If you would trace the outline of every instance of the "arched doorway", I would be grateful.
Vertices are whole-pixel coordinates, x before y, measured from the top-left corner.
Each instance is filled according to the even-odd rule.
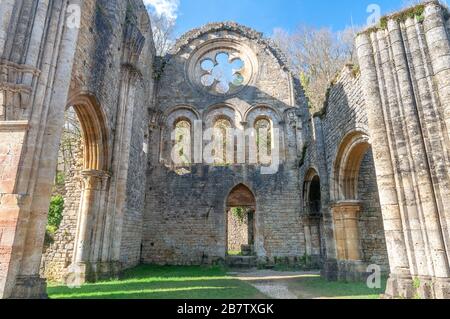
[[[240,184],[233,188],[228,197],[226,204],[226,251],[227,255],[242,255],[247,256],[255,254],[255,232],[256,222],[255,218],[256,210],[256,200],[254,195],[248,187],[242,184]]]
[[[362,255],[360,239],[359,220],[360,218],[361,204],[358,198],[358,183],[360,167],[364,157],[370,146],[368,136],[360,132],[353,132],[345,137],[339,149],[334,167],[334,175],[333,196],[334,202],[332,206],[337,254],[337,259],[347,261],[362,261]]]
[[[303,189],[304,213],[303,220],[306,250],[306,254],[311,257],[314,263],[319,264],[323,264],[326,254],[326,246],[324,242],[324,232],[321,189],[321,183],[319,175],[315,169],[311,168],[306,175]]]
[[[382,216],[373,157],[369,137],[364,132],[352,132],[345,137],[339,149],[335,163],[333,176],[332,193],[333,202],[332,207],[337,258],[340,261],[345,261],[347,265],[377,264],[384,270],[387,266],[387,253]]]
[[[99,104],[93,95],[83,94],[70,99],[66,112],[64,131],[60,145],[59,158],[55,183],[54,194],[61,199],[63,206],[62,214],[50,242],[45,250],[43,258],[43,270],[45,277],[53,281],[78,284],[88,281],[94,281],[97,270],[96,262],[99,257],[99,251],[102,240],[102,233],[107,203],[107,196],[109,185],[108,141],[105,120]],[[52,201],[49,217],[50,224],[54,206]],[[63,160],[63,169],[60,165]],[[69,150],[68,161],[66,157]]]

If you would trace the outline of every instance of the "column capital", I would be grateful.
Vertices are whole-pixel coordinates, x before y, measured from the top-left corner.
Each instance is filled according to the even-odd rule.
[[[331,206],[333,213],[335,215],[335,219],[339,217],[345,219],[358,219],[361,211],[361,202],[359,201],[355,201],[351,200],[353,201],[342,201],[334,203]]]
[[[332,203],[331,204],[331,208],[340,208],[344,207],[348,208],[353,207],[357,207],[361,208],[362,202],[358,200],[343,200],[341,201],[336,201]]]
[[[83,170],[81,173],[84,183],[84,189],[103,189],[102,185],[105,185],[111,176],[112,175],[108,172],[99,170]]]

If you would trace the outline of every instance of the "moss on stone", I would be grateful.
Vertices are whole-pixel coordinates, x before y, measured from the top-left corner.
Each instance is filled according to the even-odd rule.
[[[400,23],[404,22],[410,18],[416,18],[420,22],[424,22],[424,15],[426,4],[420,4],[397,13],[385,16],[381,18],[378,25],[369,28],[359,33],[359,34],[370,34],[374,32],[377,32],[381,30],[386,30],[388,25],[389,21],[393,20]],[[443,10],[446,11],[448,10]]]

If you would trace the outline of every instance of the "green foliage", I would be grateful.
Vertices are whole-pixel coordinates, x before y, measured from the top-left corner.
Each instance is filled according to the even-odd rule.
[[[421,283],[420,279],[416,277],[417,278],[414,278],[413,282],[413,286],[415,289],[419,289],[421,284]]]
[[[245,208],[241,207],[235,207],[231,209],[231,212],[234,217],[237,218],[240,223],[243,223],[246,215],[248,212],[249,211]]]
[[[64,203],[64,198],[60,195],[56,195],[51,198],[50,206],[49,210],[48,219],[48,225],[50,229],[58,229],[61,223],[63,217]]]
[[[64,186],[65,184],[65,173],[61,171],[58,171],[56,176],[55,185],[58,186]]]
[[[314,268],[313,265],[312,257],[308,255],[305,253],[299,260],[299,264],[301,268],[306,269],[310,269]]]
[[[64,203],[64,198],[60,195],[54,195],[51,199],[49,211],[48,216],[48,224],[46,229],[45,240],[45,246],[48,246],[54,243],[54,236],[58,229],[61,223],[63,217]]]
[[[354,65],[351,65],[352,70],[352,74],[354,78],[358,77],[360,75],[361,71],[360,66],[356,64],[352,64]]]
[[[305,144],[303,147],[302,151],[302,155],[299,162],[299,167],[302,167],[304,164],[306,159],[308,148],[308,144]]]
[[[168,62],[166,59],[162,58],[158,59],[157,59],[153,65],[153,78],[157,81],[159,81],[162,77],[164,73],[166,67],[168,63]]]
[[[399,22],[399,23],[404,22],[409,18],[415,18],[419,23],[424,21],[425,4],[420,4],[402,11],[398,13],[387,16],[382,17],[380,20],[379,25],[368,29],[363,32],[368,34],[382,30],[386,30],[388,25],[388,21],[393,20]]]

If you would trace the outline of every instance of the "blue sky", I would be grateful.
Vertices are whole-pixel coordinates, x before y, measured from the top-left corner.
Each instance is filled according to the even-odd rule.
[[[232,20],[243,24],[270,35],[275,27],[291,30],[301,23],[318,27],[330,27],[334,30],[341,30],[352,23],[356,25],[365,25],[370,13],[367,13],[368,5],[375,3],[380,6],[382,14],[389,13],[402,7],[405,0],[181,0],[178,9],[178,16],[176,30],[177,36],[193,28],[209,22]]]
[[[156,11],[157,14],[166,16],[169,20],[176,21],[176,36],[178,37],[189,30],[210,22],[231,20],[246,25],[264,33],[266,36],[270,36],[275,28],[282,28],[288,31],[294,30],[298,25],[303,24],[315,27],[329,27],[336,31],[342,30],[351,25],[360,26],[366,26],[368,17],[372,14],[368,11],[369,6],[375,4],[379,10],[381,15],[389,14],[404,7],[408,3],[415,2],[419,0],[144,0],[150,9]]]

